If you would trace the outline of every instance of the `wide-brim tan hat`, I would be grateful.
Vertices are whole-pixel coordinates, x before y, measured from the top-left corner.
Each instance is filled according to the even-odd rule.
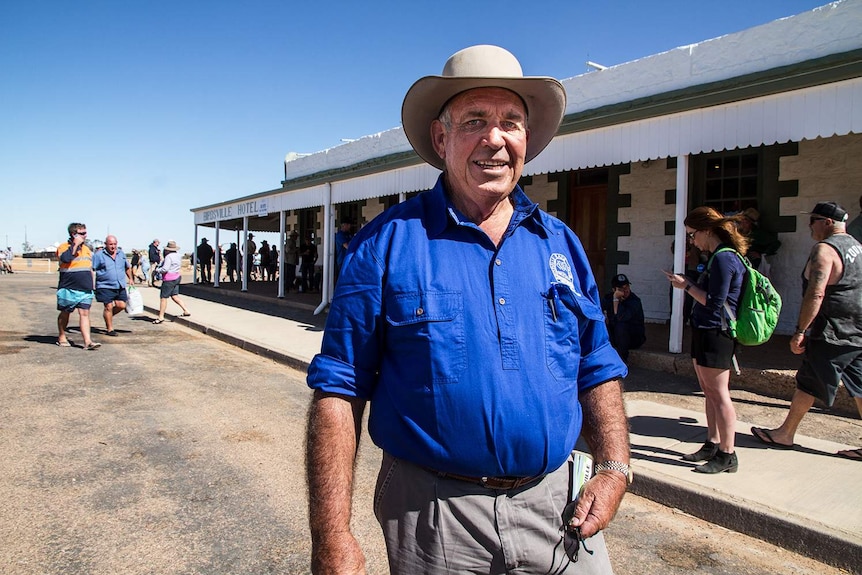
[[[179,250],[179,247],[175,241],[171,240],[167,244],[164,249],[167,251],[173,251],[175,252]]]
[[[529,162],[542,151],[555,136],[564,115],[566,106],[566,93],[560,82],[552,77],[524,77],[520,63],[510,52],[497,46],[489,45],[477,45],[460,50],[448,59],[440,76],[426,76],[415,82],[407,92],[402,105],[402,124],[406,135],[417,154],[430,164],[442,170],[445,164],[434,148],[431,135],[431,124],[440,114],[444,105],[457,94],[474,88],[497,87],[507,89],[519,95],[527,107],[530,136],[527,146],[525,161]]]

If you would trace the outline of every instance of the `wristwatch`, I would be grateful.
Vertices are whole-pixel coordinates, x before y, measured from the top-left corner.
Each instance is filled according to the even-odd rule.
[[[623,474],[626,477],[627,485],[631,485],[633,481],[633,473],[630,465],[628,464],[617,461],[610,460],[599,463],[595,465],[595,472],[597,473],[601,471],[616,471]]]

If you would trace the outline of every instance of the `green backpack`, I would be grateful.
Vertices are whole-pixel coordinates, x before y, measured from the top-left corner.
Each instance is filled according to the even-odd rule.
[[[752,267],[746,258],[731,248],[722,248],[713,255],[723,251],[734,251],[748,270],[742,288],[738,304],[738,313],[736,318],[726,300],[724,306],[727,318],[727,331],[738,343],[748,346],[754,346],[762,344],[769,340],[777,325],[782,305],[781,297],[768,278]],[[712,262],[712,256],[707,266],[707,271]],[[724,324],[725,318],[721,318]]]

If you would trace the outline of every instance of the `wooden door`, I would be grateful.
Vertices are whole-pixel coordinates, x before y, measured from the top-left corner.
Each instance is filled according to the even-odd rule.
[[[610,287],[604,285],[606,274],[607,240],[607,184],[572,186],[568,221],[570,226],[580,239],[583,244],[601,295]]]

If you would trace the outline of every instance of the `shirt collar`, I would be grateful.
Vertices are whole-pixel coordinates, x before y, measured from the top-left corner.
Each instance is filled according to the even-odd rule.
[[[440,174],[434,187],[428,193],[429,210],[427,218],[429,233],[431,237],[439,236],[448,226],[459,224],[455,217],[456,209],[446,193],[444,181],[444,174]],[[539,215],[538,204],[532,202],[518,184],[509,195],[513,202],[514,214],[510,229],[513,229],[529,218],[535,219],[541,226]]]

